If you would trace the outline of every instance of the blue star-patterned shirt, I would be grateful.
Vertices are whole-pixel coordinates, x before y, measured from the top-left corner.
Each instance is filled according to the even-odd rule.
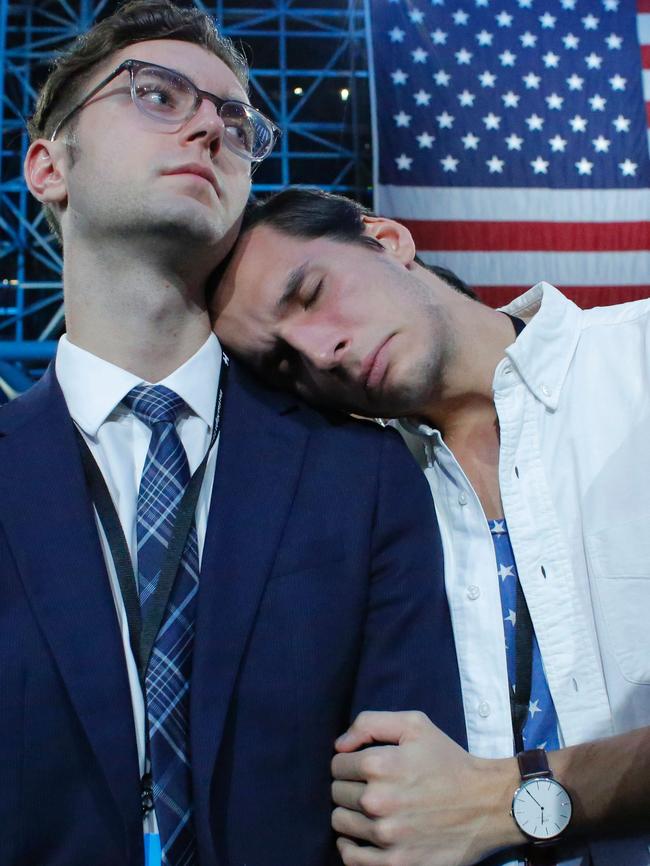
[[[516,690],[516,642],[515,637],[516,623],[518,573],[505,519],[488,521],[494,545],[499,583],[506,650],[509,685],[511,690]],[[550,750],[559,749],[557,716],[544,671],[537,639],[533,631],[531,690],[528,715],[523,732],[523,742],[526,749],[543,748]]]

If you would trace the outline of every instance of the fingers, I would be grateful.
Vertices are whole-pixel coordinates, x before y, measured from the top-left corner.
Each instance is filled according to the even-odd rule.
[[[397,744],[414,729],[420,729],[424,724],[432,725],[424,714],[416,711],[398,712],[384,712],[366,711],[359,714],[348,730],[338,738],[335,744],[337,752],[350,752],[372,743]]]
[[[331,768],[333,779],[341,781],[355,781],[359,782],[380,779],[392,774],[396,755],[397,747],[384,745],[367,749],[353,754],[338,754],[332,759]]]
[[[337,845],[341,858],[346,866],[384,866],[388,863],[385,853],[373,847],[364,847],[359,845],[352,840],[344,838],[337,838]]]
[[[359,782],[339,781],[334,781],[331,788],[333,801],[337,805],[351,810],[362,811],[360,800],[367,787],[364,783]]]

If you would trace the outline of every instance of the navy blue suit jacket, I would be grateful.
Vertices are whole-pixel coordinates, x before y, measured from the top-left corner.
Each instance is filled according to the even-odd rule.
[[[330,829],[330,763],[334,739],[360,709],[422,709],[461,744],[465,736],[455,654],[442,577],[442,558],[429,491],[419,470],[395,433],[338,417],[326,417],[286,395],[265,390],[234,363],[229,381],[201,574],[191,690],[191,748],[200,866],[330,866],[339,862]],[[128,681],[116,613],[71,421],[55,376],[51,370],[27,394],[0,410],[0,866],[141,866],[143,857],[137,752]]]

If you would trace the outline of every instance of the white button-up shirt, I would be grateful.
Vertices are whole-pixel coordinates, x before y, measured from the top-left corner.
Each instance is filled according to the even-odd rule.
[[[582,311],[549,284],[540,283],[504,309],[513,316],[534,317],[497,367],[492,385],[501,435],[499,469],[501,497],[521,581],[528,603],[564,745],[571,745],[650,724],[650,494],[650,300]],[[487,521],[477,495],[437,430],[405,424],[408,443],[421,462],[432,490],[443,542],[446,584],[457,648],[470,752],[486,757],[512,756],[513,739],[503,627],[494,550]],[[625,866],[643,861],[629,858]]]

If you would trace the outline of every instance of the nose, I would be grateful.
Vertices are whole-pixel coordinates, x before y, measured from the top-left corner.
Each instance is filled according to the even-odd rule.
[[[340,329],[330,325],[311,323],[295,323],[287,329],[284,339],[312,368],[321,371],[331,371],[343,365],[350,345],[350,339],[341,333]]]
[[[203,99],[196,112],[186,123],[181,131],[182,139],[189,142],[200,140],[205,147],[209,148],[211,155],[215,155],[220,150],[225,128],[223,121],[217,111],[216,106],[207,99]]]

